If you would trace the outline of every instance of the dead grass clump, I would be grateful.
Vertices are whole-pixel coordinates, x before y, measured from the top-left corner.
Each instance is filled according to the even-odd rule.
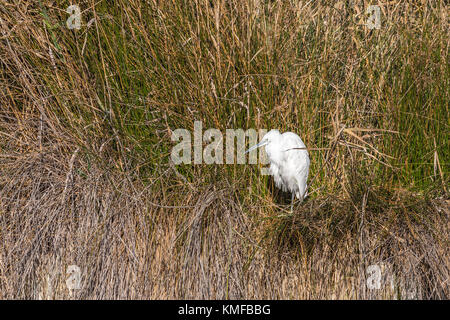
[[[312,199],[301,205],[294,214],[274,216],[267,227],[266,240],[270,245],[271,251],[281,257],[287,254],[296,256],[306,264],[311,277],[324,286],[334,277],[357,280],[351,291],[346,287],[342,288],[350,297],[368,299],[376,298],[403,299],[446,299],[449,294],[447,282],[450,274],[449,257],[447,248],[449,236],[448,220],[449,216],[448,203],[442,200],[426,201],[409,192],[402,190],[393,192],[372,186],[359,198],[346,199],[329,196]],[[369,290],[366,285],[373,264],[380,268],[382,276],[381,281],[383,290]],[[359,204],[353,199],[360,199]]]

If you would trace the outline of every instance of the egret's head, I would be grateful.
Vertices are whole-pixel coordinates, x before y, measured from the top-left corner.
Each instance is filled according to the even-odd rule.
[[[247,150],[245,153],[247,153],[255,149],[269,144],[275,141],[280,136],[280,132],[278,130],[274,129],[272,129],[264,135],[261,141],[256,145],[255,145]]]

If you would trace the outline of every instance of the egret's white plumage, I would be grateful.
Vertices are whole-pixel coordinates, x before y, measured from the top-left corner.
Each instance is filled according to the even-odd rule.
[[[284,191],[289,191],[292,195],[292,200],[294,195],[301,201],[307,196],[307,181],[310,163],[309,155],[305,145],[301,138],[297,134],[290,132],[286,132],[282,134],[277,130],[273,129],[264,135],[261,142],[246,151],[249,152],[259,147],[265,146],[265,150],[267,154],[270,165],[270,172],[274,179],[276,186]]]

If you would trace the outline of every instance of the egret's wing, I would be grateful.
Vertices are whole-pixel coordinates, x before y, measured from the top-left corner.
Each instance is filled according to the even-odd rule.
[[[299,149],[297,148],[307,148],[299,136],[291,132],[287,132],[282,135],[282,147],[284,151],[283,156],[283,164],[281,172],[281,178],[287,184],[287,188],[292,192],[296,192],[297,196],[306,194],[307,180],[309,172],[310,161],[308,151]]]
[[[300,137],[296,134],[292,132],[287,132],[282,134],[282,139],[283,147],[288,148],[286,149],[293,148],[304,148],[306,149],[306,147],[304,143]],[[305,150],[307,154],[307,150]]]

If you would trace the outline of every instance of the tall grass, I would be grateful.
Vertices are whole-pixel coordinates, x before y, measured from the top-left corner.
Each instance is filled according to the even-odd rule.
[[[66,28],[68,1],[0,2],[0,298],[270,298],[449,299],[448,217],[449,123],[448,4],[439,0],[384,2],[354,1],[271,1],[261,0],[79,1],[83,23],[80,31]],[[289,213],[269,177],[261,175],[257,165],[174,165],[170,160],[172,131],[178,128],[193,130],[194,121],[202,121],[204,129],[271,129],[298,132],[308,147],[322,149],[310,152],[311,159],[309,199]],[[367,288],[368,266],[377,264],[394,282],[385,281],[379,290]],[[66,269],[74,264],[81,268],[82,289],[69,291],[66,286]],[[368,4],[378,4],[382,10],[380,30],[366,28]]]

